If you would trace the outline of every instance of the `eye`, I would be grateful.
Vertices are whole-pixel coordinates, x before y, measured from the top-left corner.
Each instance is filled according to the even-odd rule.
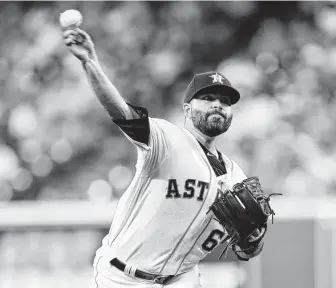
[[[213,99],[212,95],[204,95],[202,98],[202,100],[209,101],[213,101]]]
[[[221,103],[226,105],[231,106],[231,102],[229,98],[225,97],[221,98],[220,101]]]

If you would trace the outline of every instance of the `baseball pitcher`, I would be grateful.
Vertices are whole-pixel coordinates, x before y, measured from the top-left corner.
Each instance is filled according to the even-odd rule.
[[[215,147],[215,138],[229,130],[232,118],[232,107],[240,100],[240,94],[222,74],[212,71],[195,75],[186,89],[183,106],[185,118],[185,127],[178,127],[165,120],[149,117],[147,110],[143,107],[136,107],[126,102],[104,73],[100,65],[90,36],[84,31],[78,28],[63,30],[64,41],[71,53],[80,60],[95,94],[126,138],[136,147],[138,154],[135,177],[119,201],[108,235],[103,239],[101,248],[97,250],[94,262],[94,279],[96,287],[102,288],[125,287],[151,287],[192,288],[201,287],[198,263],[219,245],[232,249],[240,260],[247,260],[259,254],[262,250],[268,217],[274,213],[269,204],[269,198],[264,195],[257,177],[247,178],[239,166]]]

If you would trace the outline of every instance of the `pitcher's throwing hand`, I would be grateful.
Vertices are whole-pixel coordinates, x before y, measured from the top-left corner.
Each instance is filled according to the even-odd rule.
[[[65,29],[63,32],[63,37],[65,45],[69,48],[70,52],[80,60],[83,62],[90,60],[97,60],[96,54],[95,51],[94,44],[89,34],[83,30],[78,28],[74,28],[76,29]]]

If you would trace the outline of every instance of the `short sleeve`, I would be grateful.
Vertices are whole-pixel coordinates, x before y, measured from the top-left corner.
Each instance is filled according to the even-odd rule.
[[[141,143],[147,145],[149,141],[150,127],[148,113],[147,109],[140,107],[134,106],[128,103],[127,103],[139,116],[139,118],[133,119],[117,119],[113,120],[114,123],[119,126],[119,127],[131,142],[137,143]]]
[[[146,154],[146,166],[150,170],[152,170],[167,157],[168,149],[166,138],[167,137],[164,132],[164,128],[166,124],[166,120],[148,117],[148,113],[145,108],[133,106],[129,104],[128,105],[137,112],[140,117],[137,119],[119,119],[113,120],[114,123],[119,126],[119,127],[128,140],[138,148],[138,152],[142,153],[143,155]]]

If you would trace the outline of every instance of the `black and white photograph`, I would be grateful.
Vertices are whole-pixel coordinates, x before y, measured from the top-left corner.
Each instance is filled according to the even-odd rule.
[[[275,288],[336,288],[336,1],[3,1],[0,7],[0,288]]]

